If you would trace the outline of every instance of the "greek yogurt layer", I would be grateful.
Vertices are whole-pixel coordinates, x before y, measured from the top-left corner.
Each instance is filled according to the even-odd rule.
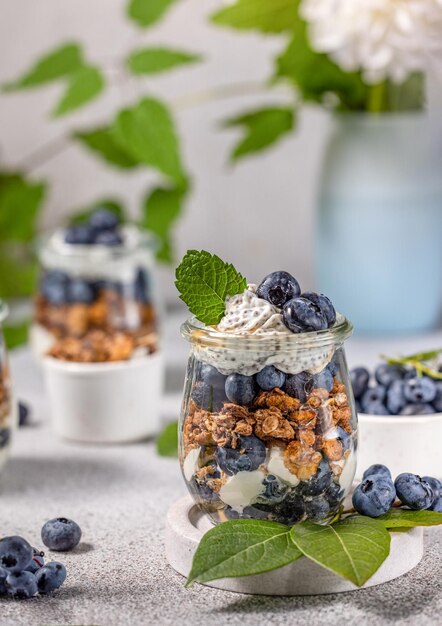
[[[223,374],[239,373],[250,376],[259,372],[267,365],[273,365],[285,373],[294,374],[305,371],[315,374],[323,370],[333,357],[334,349],[329,347],[295,347],[293,341],[294,335],[284,324],[280,310],[265,300],[256,295],[256,285],[250,284],[245,291],[226,300],[226,312],[219,324],[213,328],[212,336],[217,340],[219,334],[219,345],[213,346],[195,345],[195,352],[198,359],[216,367]],[[242,350],[232,350],[225,344],[232,336],[239,337],[243,336],[256,338],[255,343]],[[265,339],[265,346],[259,347],[259,338]]]
[[[260,470],[252,471],[241,471],[227,479],[227,481],[220,490],[219,495],[222,501],[241,515],[244,508],[252,504],[260,494],[264,492],[265,488],[263,481],[266,475]]]

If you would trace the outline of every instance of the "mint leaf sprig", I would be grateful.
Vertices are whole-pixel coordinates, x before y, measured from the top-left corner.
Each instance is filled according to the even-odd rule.
[[[175,285],[180,293],[180,297],[187,305],[191,313],[195,315],[198,320],[208,325],[218,324],[225,312],[225,302],[226,298],[243,292],[247,286],[247,281],[232,265],[223,261],[217,256],[205,251],[189,250],[176,270],[176,280]]]
[[[430,351],[417,353],[403,357],[390,357],[385,355],[381,355],[381,358],[391,365],[404,365],[416,368],[415,369],[419,377],[425,375],[437,380],[442,380],[442,372],[440,372],[432,366],[429,362],[434,361],[442,354],[442,348]]]
[[[417,511],[394,508],[379,518],[373,519],[356,513],[325,525],[304,521],[291,527],[269,521],[246,519],[227,521],[212,528],[204,535],[194,556],[191,570],[185,586],[190,587],[196,582],[204,583],[222,578],[251,576],[277,569],[304,557],[361,587],[375,574],[390,554],[391,532],[405,532],[414,527],[442,525],[442,514],[432,511]]]

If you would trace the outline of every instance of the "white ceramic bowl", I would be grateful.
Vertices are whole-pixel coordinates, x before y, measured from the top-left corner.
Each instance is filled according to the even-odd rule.
[[[358,460],[356,477],[360,479],[364,471],[372,464],[381,463],[388,466],[394,477],[403,472],[409,472],[421,475],[429,475],[442,478],[442,458],[441,454],[442,436],[442,413],[417,416],[385,416],[373,415],[358,413],[359,429]]]
[[[97,443],[120,443],[140,440],[158,433],[161,423],[160,413],[164,379],[164,365],[162,353],[158,350],[155,354],[126,361],[107,363],[83,363],[67,362],[46,356],[42,361],[50,400],[54,430],[63,437],[77,441]]]

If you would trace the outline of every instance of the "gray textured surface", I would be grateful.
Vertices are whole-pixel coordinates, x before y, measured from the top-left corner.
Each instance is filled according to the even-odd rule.
[[[442,530],[432,530],[426,533],[426,554],[420,565],[403,578],[373,589],[337,595],[296,598],[277,598],[245,596],[197,586],[187,592],[183,586],[183,579],[172,571],[165,561],[163,536],[165,514],[170,503],[185,492],[176,461],[156,458],[152,443],[118,447],[79,446],[61,442],[52,435],[47,423],[47,407],[38,374],[25,354],[13,358],[13,371],[19,396],[32,402],[39,425],[20,430],[16,439],[12,459],[0,479],[0,534],[21,533],[38,546],[40,527],[48,517],[63,515],[73,517],[83,527],[84,543],[70,555],[50,555],[66,563],[68,570],[68,579],[61,591],[52,597],[20,602],[1,600],[0,626],[68,625],[139,626],[148,624],[200,626],[290,624],[314,626],[353,625],[440,625],[442,610]]]

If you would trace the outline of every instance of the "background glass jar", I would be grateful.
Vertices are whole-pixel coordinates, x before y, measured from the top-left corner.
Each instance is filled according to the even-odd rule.
[[[92,362],[117,361],[155,352],[158,346],[158,320],[156,298],[152,286],[152,275],[154,263],[154,244],[147,234],[132,226],[122,228],[123,244],[114,246],[92,244],[82,245],[65,243],[63,230],[57,231],[42,241],[39,250],[41,273],[38,292],[35,299],[35,312],[31,340],[35,352],[40,356],[48,353],[63,360]]]
[[[17,411],[12,399],[9,366],[7,352],[2,329],[2,325],[8,313],[7,306],[0,301],[0,470],[4,465],[8,457],[12,432],[17,416]]]
[[[344,353],[343,344],[352,332],[352,325],[342,316],[338,315],[337,324],[332,328],[321,332],[268,337],[224,335],[191,319],[182,326],[182,334],[191,344],[179,430],[180,463],[186,484],[195,501],[214,523],[237,518],[257,518],[292,524],[307,519],[318,522],[329,520],[333,517],[351,488],[356,468],[357,430],[357,417]]]

